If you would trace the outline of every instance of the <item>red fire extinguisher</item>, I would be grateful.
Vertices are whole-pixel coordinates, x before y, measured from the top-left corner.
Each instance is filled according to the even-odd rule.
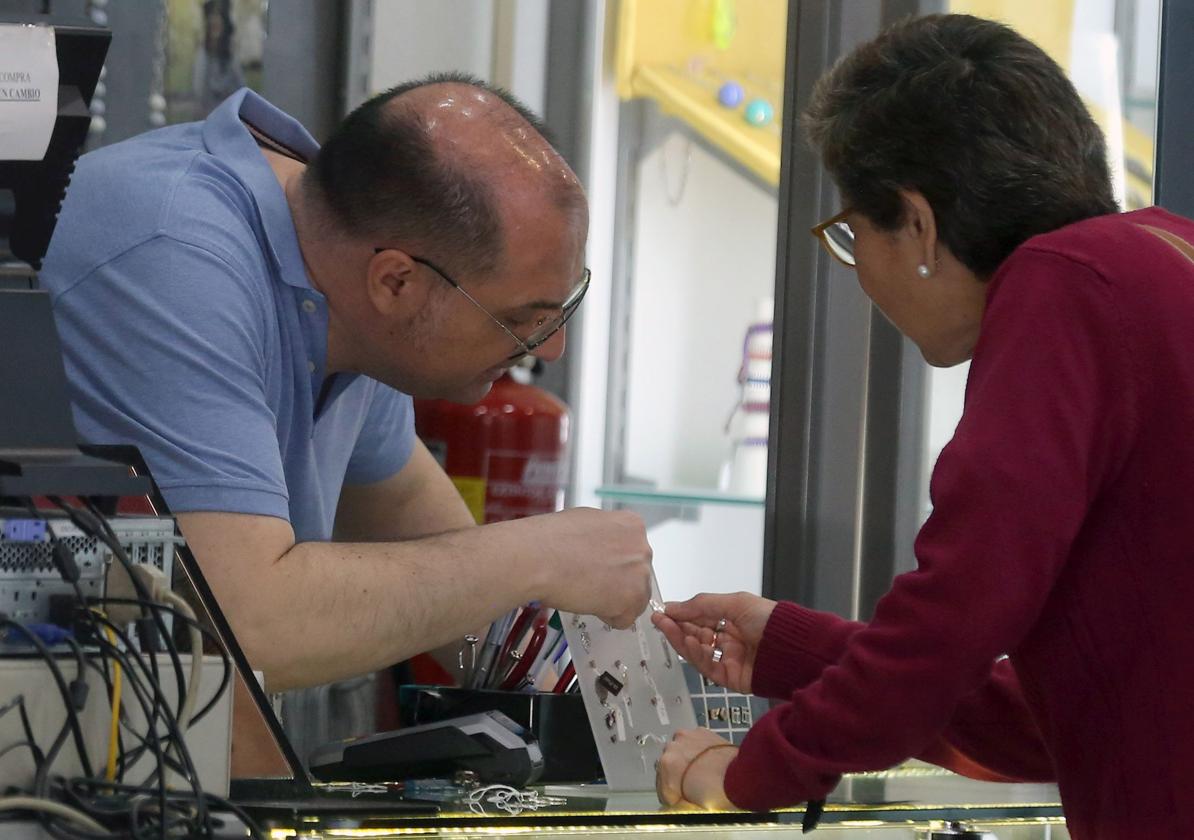
[[[490,523],[557,511],[562,507],[568,468],[567,453],[569,426],[568,408],[562,401],[541,388],[518,382],[508,372],[495,382],[487,396],[476,405],[463,405],[443,400],[415,399],[416,432],[453,481],[478,523]]]

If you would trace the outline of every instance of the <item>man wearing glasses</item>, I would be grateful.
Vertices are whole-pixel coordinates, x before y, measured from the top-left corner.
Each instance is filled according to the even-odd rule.
[[[246,89],[231,96],[203,123],[169,127],[82,157],[41,277],[54,299],[80,432],[89,441],[138,445],[252,662],[273,690],[314,685],[368,672],[452,641],[528,600],[597,616],[626,627],[647,604],[651,553],[641,520],[630,514],[583,509],[476,528],[454,487],[414,434],[411,395],[478,401],[505,370],[528,354],[551,362],[564,351],[564,327],[589,287],[582,259],[588,221],[586,200],[574,173],[542,135],[537,119],[507,95],[466,77],[436,77],[395,89],[354,110],[321,148],[298,123]]]

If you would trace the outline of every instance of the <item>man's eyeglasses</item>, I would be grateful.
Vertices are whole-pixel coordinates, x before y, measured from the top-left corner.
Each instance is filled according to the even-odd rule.
[[[828,253],[848,267],[855,267],[854,245],[855,241],[854,233],[846,220],[851,210],[847,208],[811,229],[811,233],[819,239]]]
[[[578,308],[588,289],[590,280],[590,271],[586,266],[579,282],[567,295],[557,315],[541,318],[527,338],[521,338],[506,326],[499,318],[495,316],[444,271],[433,263],[425,259],[409,255],[412,261],[429,268],[441,277],[488,317],[514,341],[519,349],[506,360],[512,362],[530,354],[544,344],[564,326]],[[378,247],[374,249],[376,254],[390,249]]]

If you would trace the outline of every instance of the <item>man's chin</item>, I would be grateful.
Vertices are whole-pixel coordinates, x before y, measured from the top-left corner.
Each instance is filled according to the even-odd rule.
[[[492,388],[493,381],[486,381],[478,383],[473,383],[445,392],[441,398],[453,402],[469,405],[477,403],[486,397]]]

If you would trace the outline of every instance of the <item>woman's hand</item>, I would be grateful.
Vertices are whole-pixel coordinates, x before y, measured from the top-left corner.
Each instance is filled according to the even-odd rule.
[[[737,748],[709,730],[698,728],[678,731],[665,749],[658,764],[656,788],[660,803],[669,806],[689,804],[712,810],[732,810],[736,807],[727,798],[724,789],[724,780],[727,767],[737,753]]]
[[[685,602],[667,604],[665,612],[653,615],[652,620],[676,650],[709,680],[739,693],[750,694],[754,662],[758,645],[776,602],[745,592],[732,594],[701,594]],[[715,648],[722,651],[719,661],[714,660]],[[724,625],[717,629],[724,618]]]

